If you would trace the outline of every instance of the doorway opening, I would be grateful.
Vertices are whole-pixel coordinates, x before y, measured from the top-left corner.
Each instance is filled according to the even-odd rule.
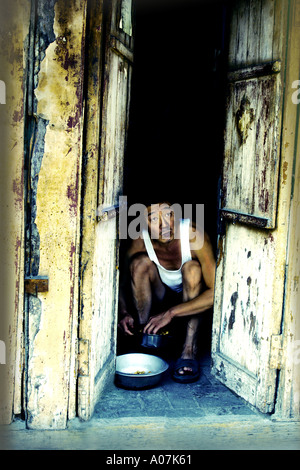
[[[128,205],[148,201],[168,200],[181,205],[191,204],[194,210],[195,204],[204,204],[204,228],[209,235],[216,253],[218,202],[218,183],[221,170],[223,151],[224,88],[226,66],[227,34],[227,13],[225,1],[217,0],[213,2],[189,0],[173,2],[135,2],[135,38],[134,61],[127,147],[124,168],[124,194],[128,199]],[[210,348],[212,312],[208,312],[203,319],[202,336],[201,343]],[[122,261],[128,241],[123,241],[121,245],[120,257]],[[118,339],[119,353],[123,350]]]
[[[128,197],[129,202],[142,202],[143,198],[167,196],[169,200],[179,203],[205,204],[205,227],[214,241],[216,237],[217,191],[223,152],[224,81],[226,49],[226,9],[223,1],[204,1],[188,0],[175,2],[136,2],[136,23],[133,80],[132,84],[130,118],[125,166],[124,192]]]
[[[204,1],[186,0],[171,3],[165,2],[135,2],[136,22],[134,60],[129,128],[124,170],[124,193],[127,197],[129,205],[146,201],[165,199],[181,204],[204,204],[204,217],[205,231],[209,234],[216,255],[217,239],[218,189],[223,153],[224,106],[227,40],[227,7],[224,1]],[[140,391],[108,388],[95,409],[95,417],[115,416],[120,417],[145,415],[152,416],[203,416],[207,414],[227,414],[231,412],[244,415],[252,412],[243,401],[233,394],[210,374],[210,358],[212,311],[208,311],[203,317],[198,339],[198,349],[201,371],[199,381],[184,386],[173,381],[171,374],[178,350],[164,351],[170,366],[161,387]],[[119,335],[117,343],[117,355],[129,352],[147,352],[142,349],[135,349],[138,343],[124,340],[124,335]],[[122,240],[120,254],[120,266],[122,270],[122,260],[129,240]]]

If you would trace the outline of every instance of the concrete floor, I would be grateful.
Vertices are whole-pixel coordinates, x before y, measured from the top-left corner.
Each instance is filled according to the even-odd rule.
[[[269,416],[262,415],[249,406],[211,376],[208,356],[201,359],[201,375],[197,383],[185,385],[176,383],[172,380],[170,371],[167,372],[160,385],[152,389],[137,391],[120,389],[112,383],[96,407],[94,417],[88,422],[81,422],[77,419],[70,421],[68,429],[61,431],[34,431],[25,429],[24,422],[18,421],[2,428],[0,449],[94,450],[119,451],[134,451],[140,453],[147,450],[178,451],[185,455],[190,450],[300,450],[300,423],[275,421]]]
[[[210,357],[207,355],[200,358],[201,370],[199,381],[189,384],[176,383],[171,377],[174,363],[174,360],[167,358],[166,359],[170,366],[159,386],[151,389],[138,391],[119,388],[112,384],[96,407],[95,412],[95,418],[155,417],[156,416],[172,418],[178,418],[220,416],[230,415],[251,416],[256,414],[245,402],[230,391],[210,374]]]

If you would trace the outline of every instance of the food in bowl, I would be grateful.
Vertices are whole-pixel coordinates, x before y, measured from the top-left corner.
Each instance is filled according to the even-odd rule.
[[[119,356],[117,355],[115,381],[117,386],[129,389],[140,389],[153,387],[159,383],[164,373],[169,368],[168,363],[159,357],[147,354],[137,353],[132,353]]]
[[[152,336],[162,336],[169,335],[169,331],[167,330],[160,330],[154,335]],[[140,329],[139,332],[142,333],[143,333],[143,329]]]

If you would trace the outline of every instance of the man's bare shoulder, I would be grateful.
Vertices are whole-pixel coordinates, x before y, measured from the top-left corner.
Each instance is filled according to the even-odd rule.
[[[127,256],[130,257],[140,252],[145,252],[146,250],[144,242],[144,238],[140,237],[139,238],[131,240],[131,242],[129,245],[127,252]]]
[[[200,227],[194,222],[193,221],[190,225],[189,235],[190,239],[190,243],[192,252],[198,252],[196,253],[203,252],[212,251],[212,244],[210,238],[208,234],[204,229]]]

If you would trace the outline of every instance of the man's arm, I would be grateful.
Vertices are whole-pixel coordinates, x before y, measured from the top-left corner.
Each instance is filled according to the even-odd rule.
[[[134,327],[134,318],[128,311],[126,303],[126,297],[125,293],[128,283],[128,279],[130,279],[130,260],[133,255],[142,250],[143,246],[140,239],[133,241],[127,250],[125,254],[120,272],[120,277],[119,300],[119,322],[118,326],[122,329],[124,333],[132,336],[133,332],[132,331]]]
[[[204,234],[204,240],[202,249],[193,250],[193,257],[199,260],[202,272],[202,277],[206,287],[204,291],[202,292],[194,299],[183,303],[170,309],[172,317],[191,315],[204,312],[213,306],[215,277],[215,260],[211,243],[207,234]]]

